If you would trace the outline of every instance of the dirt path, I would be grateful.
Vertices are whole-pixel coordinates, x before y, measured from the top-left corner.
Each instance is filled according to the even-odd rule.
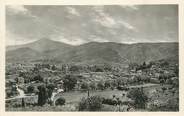
[[[149,83],[147,84],[139,85],[131,86],[127,87],[130,88],[139,88],[143,87],[144,88],[149,87],[158,86],[160,84],[156,84]]]

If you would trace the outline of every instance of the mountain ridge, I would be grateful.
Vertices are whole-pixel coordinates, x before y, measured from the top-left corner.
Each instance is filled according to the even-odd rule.
[[[91,42],[76,46],[69,45],[64,43],[55,41],[48,39],[42,39],[37,41],[19,46],[16,46],[15,49],[10,49],[6,51],[6,58],[8,61],[19,60],[27,60],[50,59],[67,63],[73,62],[76,63],[97,63],[104,62],[115,63],[126,64],[132,62],[140,62],[146,61],[157,60],[165,58],[174,58],[178,56],[178,44],[177,42],[155,43],[145,43],[125,44],[113,42]],[[20,50],[25,50],[25,51],[21,53]],[[28,57],[24,55],[28,54],[29,57]],[[30,49],[22,49],[24,48],[28,48]],[[26,50],[27,50],[28,53],[26,53]],[[17,57],[20,56],[22,57]]]

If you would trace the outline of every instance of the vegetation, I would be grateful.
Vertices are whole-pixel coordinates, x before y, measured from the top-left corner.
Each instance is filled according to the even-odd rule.
[[[58,105],[64,105],[65,103],[65,99],[62,97],[58,98],[55,102],[56,107]]]
[[[134,63],[130,63],[128,68],[122,67],[118,65],[106,64],[107,63],[101,64],[86,65],[80,64],[57,64],[43,63],[43,62],[34,64],[34,65],[27,63],[19,65],[14,65],[19,67],[12,68],[12,63],[8,68],[6,74],[6,98],[11,99],[11,97],[18,96],[17,86],[26,92],[24,94],[31,93],[33,98],[24,98],[25,107],[23,107],[21,99],[10,100],[6,102],[6,108],[9,112],[11,110],[15,111],[18,110],[27,111],[31,110],[38,111],[81,111],[129,111],[128,108],[133,106],[137,111],[141,110],[150,111],[179,111],[179,91],[178,66],[177,62],[175,62],[164,60],[157,60],[159,61],[144,62],[140,64]],[[56,100],[56,106],[52,106],[53,98],[55,98],[58,97],[60,98]],[[155,92],[151,94],[150,92]],[[174,101],[173,103],[172,98]]]
[[[75,86],[77,82],[76,78],[70,75],[66,75],[64,79],[64,89],[65,91],[69,91],[73,89],[74,89]]]
[[[118,103],[118,101],[113,99],[107,98],[103,98],[102,104],[103,103],[104,104],[113,105],[117,105]]]
[[[35,89],[33,85],[31,85],[27,87],[27,92],[29,93],[33,93]]]
[[[141,108],[145,109],[147,101],[148,101],[148,98],[145,93],[144,93],[142,88],[140,89],[139,87],[138,89],[134,89],[129,91],[127,97],[132,98],[130,99],[134,100],[134,104],[136,108]]]
[[[47,91],[45,85],[42,85],[38,87],[39,92],[38,93],[38,105],[43,106],[47,101],[48,96]]]
[[[102,107],[102,98],[99,96],[92,96],[88,98],[82,98],[80,102],[79,103],[79,111],[100,111]]]

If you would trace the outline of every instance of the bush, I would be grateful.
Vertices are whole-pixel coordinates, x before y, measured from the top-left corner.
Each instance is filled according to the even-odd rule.
[[[83,84],[82,82],[81,89],[88,90],[89,89],[89,85],[88,84],[84,82]]]
[[[55,103],[55,105],[64,105],[65,103],[65,99],[62,97],[61,97],[57,99]]]
[[[38,81],[43,82],[44,81],[43,77],[40,76],[42,75],[36,75],[33,80],[34,81]]]
[[[82,98],[80,102],[79,103],[79,111],[97,111],[101,110],[102,106],[102,98],[98,96],[92,96],[88,98]]]
[[[101,72],[105,71],[101,68],[100,67],[96,68],[95,72]]]
[[[98,89],[100,90],[104,90],[105,88],[104,84],[101,82],[100,81],[97,85]]]
[[[31,85],[27,87],[27,93],[33,93],[35,89],[33,85]]]
[[[153,101],[149,102],[147,109],[151,111],[179,111],[179,99],[177,98],[170,98],[170,99],[163,101],[165,102],[157,100],[156,104],[155,101]]]
[[[162,87],[162,91],[163,93],[168,89],[166,87]]]
[[[118,86],[117,89],[119,90],[128,91],[129,89],[130,88]]]
[[[104,104],[113,105],[117,105],[118,104],[117,100],[110,99],[108,98],[103,98],[102,104],[103,103]]]
[[[105,85],[104,83],[105,88],[109,88],[111,85],[110,81],[105,81]]]
[[[97,88],[95,83],[90,83],[90,85],[89,86],[91,90],[96,90]]]
[[[141,89],[139,88],[137,89],[133,89],[128,92],[127,97],[132,98],[130,99],[134,100],[134,104],[136,108],[145,108],[146,104],[148,100],[148,98],[145,93],[144,94],[142,87]]]

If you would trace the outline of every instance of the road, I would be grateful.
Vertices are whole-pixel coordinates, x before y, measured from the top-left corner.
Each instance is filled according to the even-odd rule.
[[[6,101],[11,100],[25,98],[29,98],[34,97],[36,96],[30,96],[26,95],[24,91],[18,87],[20,86],[18,85],[16,85],[17,89],[17,90],[19,93],[19,95],[14,97],[5,99]]]

